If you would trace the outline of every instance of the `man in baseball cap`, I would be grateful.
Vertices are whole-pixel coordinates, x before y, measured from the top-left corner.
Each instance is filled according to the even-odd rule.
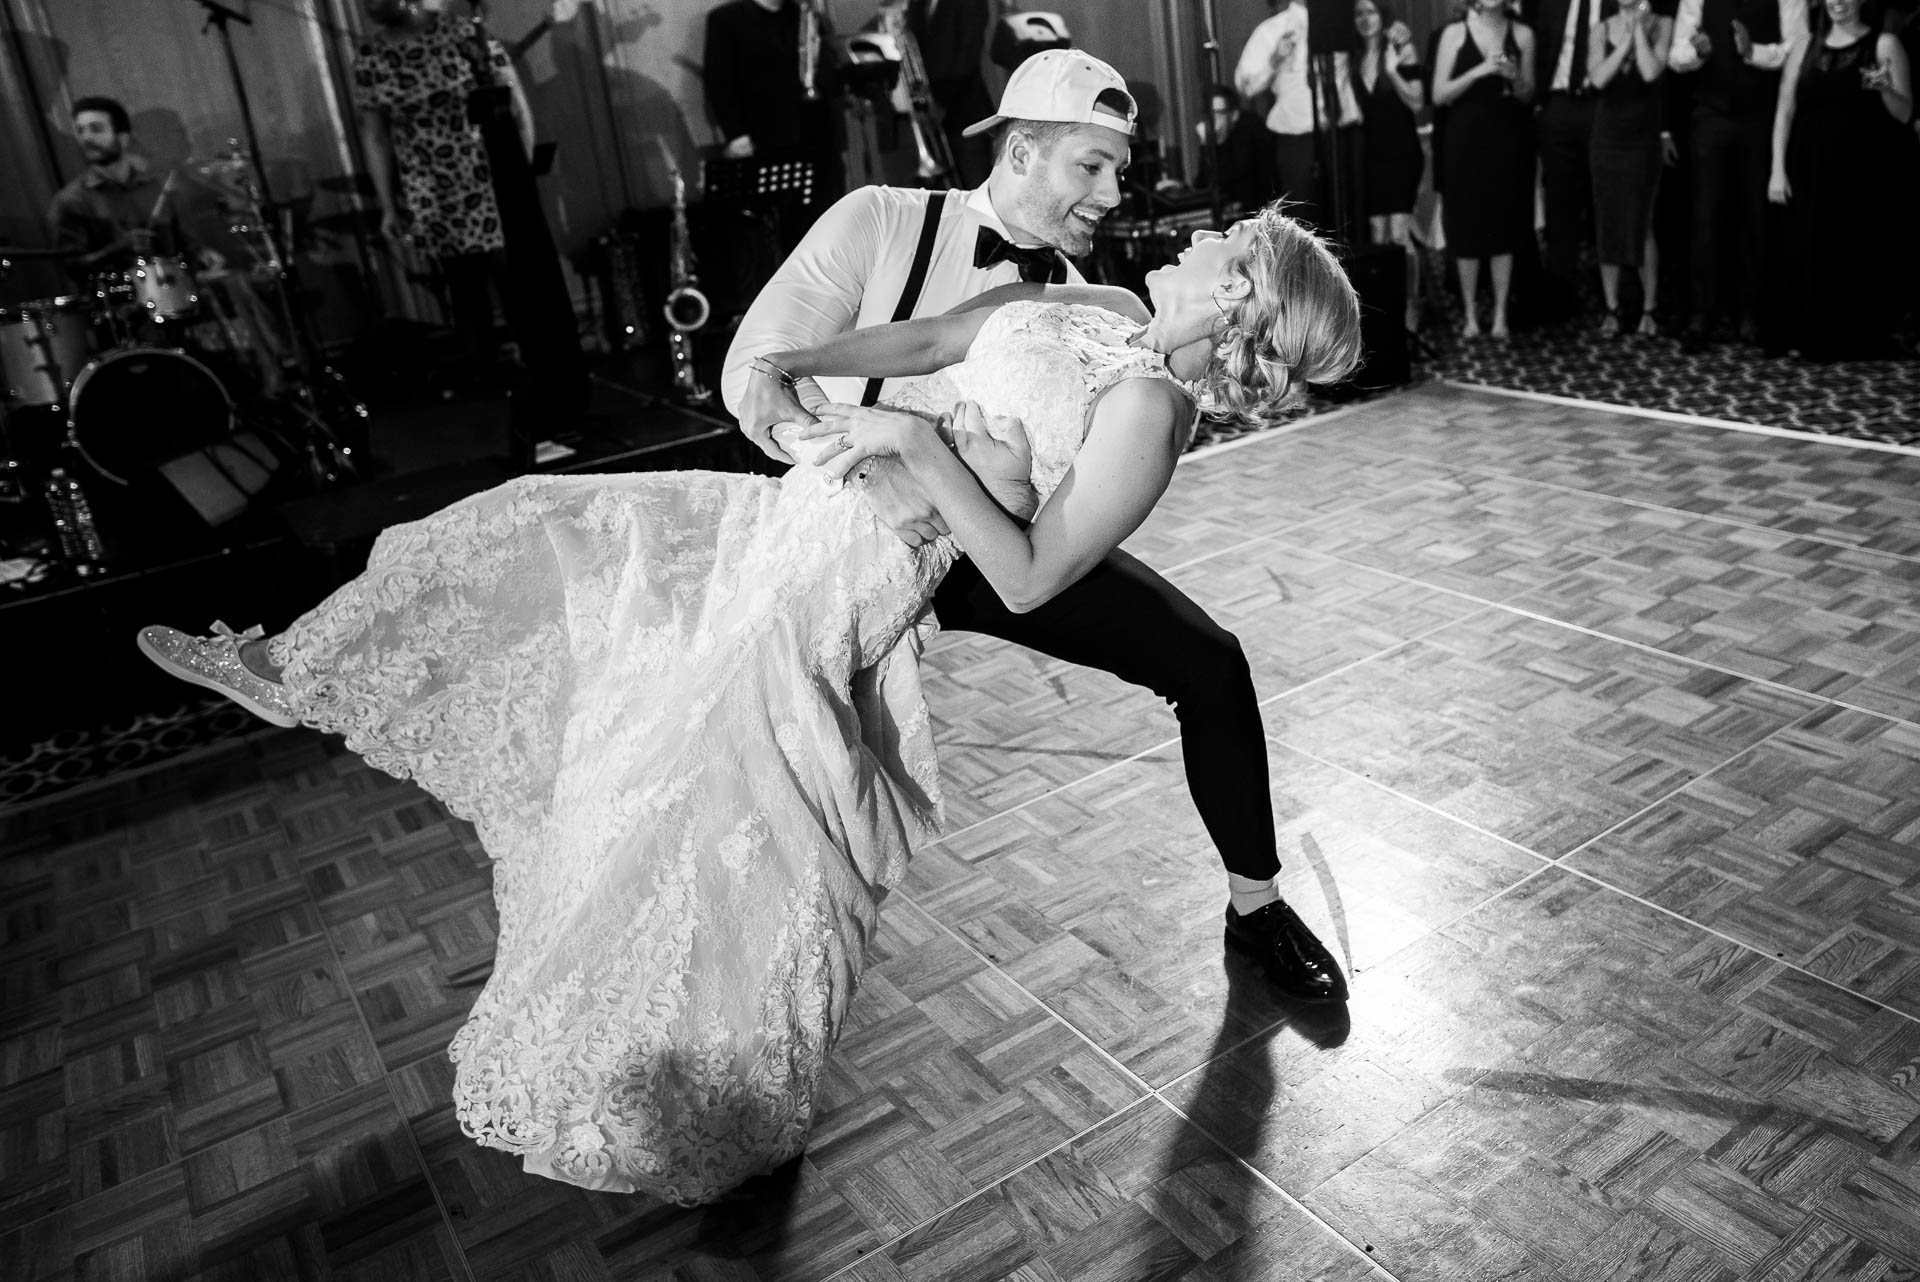
[[[1138,109],[1121,76],[1110,65],[1079,50],[1058,49],[1041,52],[1027,59],[1011,75],[1001,100],[999,112],[962,130],[963,136],[974,136],[1013,120],[1073,124],[1099,124],[1131,137]]]

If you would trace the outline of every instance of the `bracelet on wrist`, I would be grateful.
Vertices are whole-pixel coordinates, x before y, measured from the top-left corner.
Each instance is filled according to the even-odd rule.
[[[774,379],[784,387],[791,390],[797,387],[797,379],[791,374],[765,357],[755,357],[751,367],[757,372]]]

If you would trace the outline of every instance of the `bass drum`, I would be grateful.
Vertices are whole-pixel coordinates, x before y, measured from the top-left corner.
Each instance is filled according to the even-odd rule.
[[[234,429],[234,406],[225,386],[203,363],[182,352],[162,348],[136,347],[116,350],[87,365],[72,384],[68,424],[68,437],[93,469],[109,480],[126,486],[170,459],[229,437]]]

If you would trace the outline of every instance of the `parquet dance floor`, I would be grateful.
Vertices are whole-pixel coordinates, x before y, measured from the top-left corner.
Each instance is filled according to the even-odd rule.
[[[1220,951],[1224,878],[1185,795],[1171,713],[1149,695],[978,637],[940,637],[929,659],[952,821],[892,901],[806,1160],[744,1200],[694,1212],[551,1184],[460,1135],[442,1049],[489,971],[493,916],[484,852],[430,800],[308,733],[265,734],[220,755],[0,819],[5,933],[0,962],[0,1278],[719,1279],[975,1280],[1538,1279],[1568,1282],[1868,1282],[1920,1275],[1920,458],[1429,385],[1191,459],[1134,547],[1243,636],[1262,688],[1287,895],[1356,973],[1345,1016],[1292,1009]]]

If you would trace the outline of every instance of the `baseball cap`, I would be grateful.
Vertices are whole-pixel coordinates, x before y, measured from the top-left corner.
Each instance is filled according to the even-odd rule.
[[[974,136],[1013,119],[1102,125],[1131,136],[1138,109],[1123,77],[1108,64],[1077,49],[1052,49],[1032,55],[1011,74],[1000,102],[998,113],[963,129],[962,136]],[[1101,92],[1117,90],[1129,104],[1124,119],[1107,108],[1094,105]]]

